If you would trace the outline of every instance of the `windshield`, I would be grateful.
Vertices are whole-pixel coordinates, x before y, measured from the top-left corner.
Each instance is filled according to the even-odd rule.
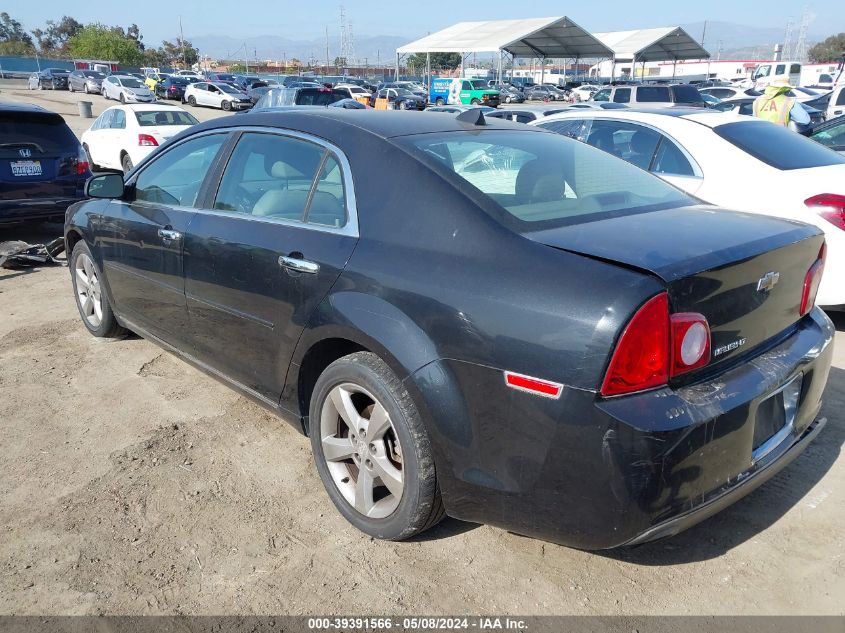
[[[458,179],[457,186],[469,184],[497,204],[486,209],[502,223],[519,232],[538,230],[690,204],[691,198],[654,176],[602,151],[562,136],[520,131],[490,131],[429,134],[404,137],[397,140],[439,171],[444,170]]]
[[[104,74],[99,72],[93,71],[83,71],[84,76],[89,78],[102,79],[104,76]]]
[[[486,90],[490,88],[485,81],[475,80],[470,82],[472,89],[477,90]]]
[[[228,84],[218,83],[213,84],[223,92],[230,94],[240,94],[240,91]]]
[[[403,88],[394,88],[392,89],[396,91],[397,95],[404,96],[412,96],[413,94],[410,90]]]
[[[782,126],[772,125],[764,125],[754,121],[741,121],[721,125],[714,128],[715,133],[735,146],[776,169],[789,170],[826,166],[845,163],[845,157],[821,145]]]
[[[216,80],[221,81],[234,81],[235,79],[234,75],[225,73],[216,73],[214,76]]]
[[[138,79],[130,77],[126,77],[124,78],[120,78],[120,82],[122,86],[129,88],[140,88],[144,86]]]
[[[136,111],[135,114],[138,123],[141,127],[156,126],[168,126],[173,125],[188,126],[197,124],[199,121],[187,112],[180,110],[161,110],[159,111]]]

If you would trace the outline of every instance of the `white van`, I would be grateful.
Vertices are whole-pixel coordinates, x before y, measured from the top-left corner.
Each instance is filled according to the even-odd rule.
[[[772,78],[787,75],[791,86],[798,86],[800,82],[802,66],[800,62],[794,61],[773,61],[759,64],[754,71],[751,77],[754,89],[761,91],[774,79]]]
[[[826,114],[826,119],[829,120],[840,116],[845,115],[845,84],[841,84],[834,88],[831,94],[828,108]]]

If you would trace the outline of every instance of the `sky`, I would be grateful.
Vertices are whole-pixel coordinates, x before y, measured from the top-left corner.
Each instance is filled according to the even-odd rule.
[[[565,15],[590,31],[622,30],[684,24],[706,20],[782,28],[790,15],[799,21],[804,1],[786,0],[752,1],[746,0],[708,0],[704,1],[652,0],[642,3],[618,0],[564,3],[559,0],[533,0],[529,3],[515,3],[511,0],[479,0],[460,2],[452,0],[426,0],[422,2],[378,2],[370,0],[347,0],[344,5],[355,35],[386,35],[416,38],[459,21]],[[236,37],[275,35],[292,39],[312,39],[324,34],[327,26],[331,32],[339,32],[340,1],[312,0],[251,0],[231,2],[216,0],[144,0],[140,3],[97,0],[81,3],[51,0],[35,2],[15,2],[4,8],[28,30],[40,27],[47,19],[57,19],[67,13],[84,23],[97,21],[112,25],[138,24],[145,41],[154,45],[178,35],[180,14],[186,37],[224,34]],[[845,32],[845,3],[841,0],[817,0],[809,5],[816,17],[810,32]]]

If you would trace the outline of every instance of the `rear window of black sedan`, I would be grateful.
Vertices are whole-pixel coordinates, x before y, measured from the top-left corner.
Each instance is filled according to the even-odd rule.
[[[766,125],[753,121],[742,121],[720,125],[714,128],[715,133],[735,146],[761,161],[777,169],[784,170],[811,168],[845,163],[845,157],[822,145],[782,126],[774,125]]]
[[[660,179],[622,160],[590,146],[558,135],[524,131],[493,130],[489,131],[440,133],[401,137],[398,141],[435,168],[458,176],[457,186],[470,185],[498,204],[505,212],[498,219],[518,232],[530,231],[691,204],[693,199]]]

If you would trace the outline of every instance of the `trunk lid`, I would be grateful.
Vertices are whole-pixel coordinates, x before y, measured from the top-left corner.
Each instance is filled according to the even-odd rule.
[[[79,147],[78,141],[59,115],[47,112],[0,112],[0,200],[18,200],[38,198],[57,198],[72,197],[76,195],[80,177],[76,172]]]
[[[823,241],[820,231],[811,225],[758,215],[729,212],[701,206],[670,209],[636,214],[525,234],[530,239],[550,246],[647,272],[659,277],[666,284],[672,312],[697,312],[707,317],[712,333],[712,360],[705,370],[718,363],[745,352],[781,333],[799,320],[799,311],[805,274],[816,260]]]

